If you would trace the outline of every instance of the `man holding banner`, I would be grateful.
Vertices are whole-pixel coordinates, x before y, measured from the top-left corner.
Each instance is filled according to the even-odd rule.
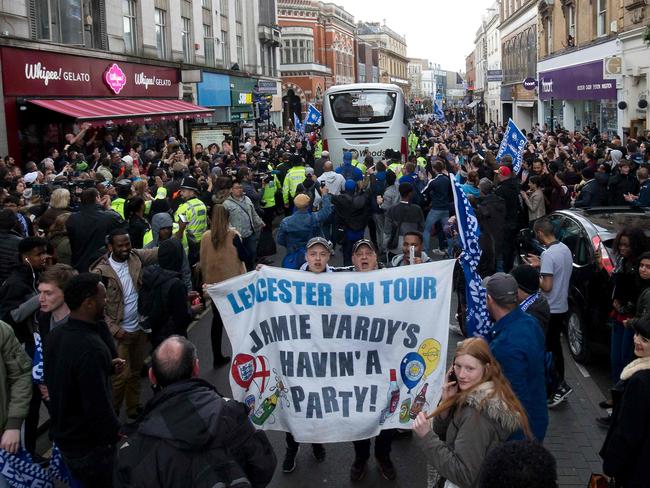
[[[350,476],[354,482],[365,476],[370,455],[370,439],[375,437],[375,454],[380,472],[387,479],[395,479],[395,469],[390,459],[392,429],[409,429],[419,412],[429,410],[437,404],[442,386],[447,348],[452,278],[454,262],[449,260],[378,271],[377,254],[371,241],[363,239],[353,246],[353,268],[361,273],[310,273],[264,266],[257,271],[211,286],[207,289],[223,317],[233,348],[230,381],[234,398],[248,404],[251,420],[259,429],[289,432],[300,443],[355,442],[355,457]],[[437,313],[422,315],[423,306]]]
[[[331,257],[334,252],[331,243],[322,237],[314,237],[307,242],[305,256],[306,261],[300,269],[304,271],[308,271],[313,273],[332,272],[328,264]],[[286,441],[287,447],[284,461],[283,462],[283,472],[288,473],[293,472],[296,467],[296,458],[299,448],[299,444],[290,432],[286,432]],[[326,456],[326,452],[322,444],[318,443],[312,443],[312,449],[314,457],[318,462],[324,461]]]
[[[390,458],[390,454],[394,433],[394,429],[383,430],[375,438],[375,456],[380,472],[385,479],[393,481],[396,477],[396,473],[395,468]],[[378,263],[376,250],[372,242],[366,239],[361,239],[354,244],[353,249],[352,261],[356,272],[364,272],[373,271],[378,269]],[[366,474],[367,468],[367,463],[370,456],[370,451],[371,439],[362,439],[364,440],[354,441],[355,459],[350,470],[350,479],[354,482],[362,480]]]

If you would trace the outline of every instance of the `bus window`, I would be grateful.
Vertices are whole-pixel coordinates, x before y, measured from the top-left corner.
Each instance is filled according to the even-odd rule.
[[[357,123],[371,123],[386,122],[392,120],[395,109],[397,96],[395,92],[378,91],[374,92],[369,91],[367,92],[350,92],[336,93],[329,95],[333,119],[337,122],[354,124]]]

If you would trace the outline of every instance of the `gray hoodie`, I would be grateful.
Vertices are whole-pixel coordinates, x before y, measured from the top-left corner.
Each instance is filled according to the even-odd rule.
[[[333,171],[323,172],[323,174],[317,178],[319,182],[325,182],[325,186],[327,187],[331,195],[337,195],[341,194],[344,189],[345,183],[345,178],[340,174]]]

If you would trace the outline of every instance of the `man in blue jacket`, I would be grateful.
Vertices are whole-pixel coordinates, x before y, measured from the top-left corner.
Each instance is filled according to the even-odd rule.
[[[311,199],[305,194],[298,194],[294,199],[295,213],[283,219],[278,229],[276,236],[276,243],[287,248],[287,254],[283,260],[283,267],[287,268],[298,269],[305,261],[305,246],[312,237],[321,236],[321,225],[330,215],[332,211],[332,206],[330,196],[327,187],[322,187],[320,190],[322,198],[322,208],[317,212],[309,212],[309,207],[311,203]]]
[[[527,412],[531,429],[536,439],[541,443],[544,439],[548,423],[548,413],[547,409],[544,360],[545,342],[542,330],[535,319],[524,312],[517,304],[518,283],[513,276],[505,273],[497,273],[485,279],[483,283],[487,290],[487,308],[495,322],[491,332],[490,349],[500,364],[515,393]],[[523,437],[520,431],[512,437],[522,439]]]
[[[362,170],[352,165],[352,152],[348,151],[345,151],[343,157],[343,164],[336,168],[336,173],[343,175],[346,180],[352,180],[355,182],[360,182],[363,178],[363,174]]]

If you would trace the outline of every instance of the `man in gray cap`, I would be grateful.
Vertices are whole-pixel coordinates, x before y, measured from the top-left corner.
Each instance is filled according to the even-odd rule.
[[[491,338],[490,349],[500,364],[515,393],[527,412],[532,433],[539,442],[543,441],[548,424],[548,413],[546,403],[545,364],[545,344],[543,332],[536,320],[517,306],[518,284],[513,276],[505,273],[497,273],[483,280],[487,293],[487,309],[495,322],[490,332]],[[512,437],[523,439],[523,434],[519,432]]]

